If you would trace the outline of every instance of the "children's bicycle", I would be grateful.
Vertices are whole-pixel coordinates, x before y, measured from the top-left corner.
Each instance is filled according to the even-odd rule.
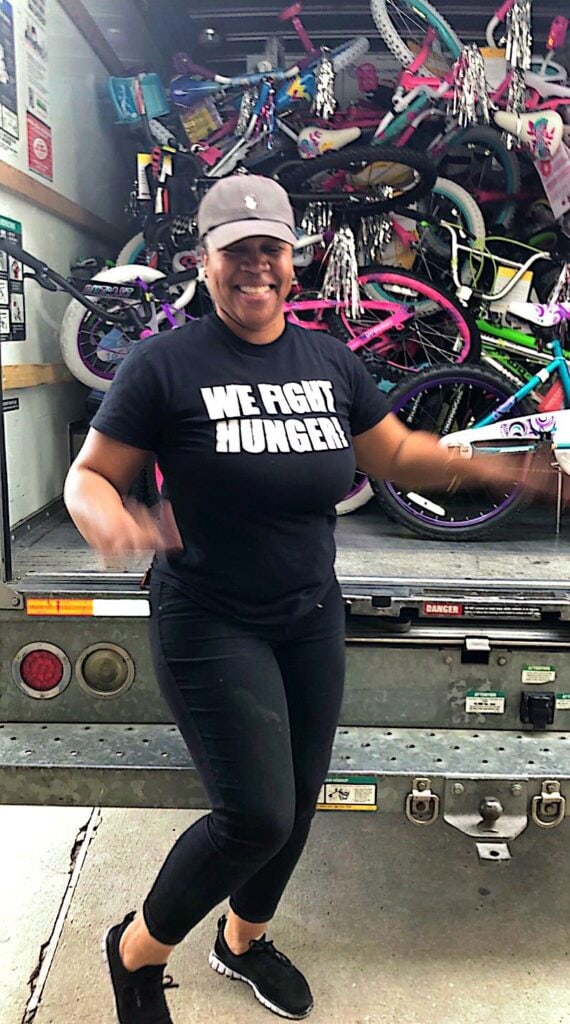
[[[412,430],[421,429],[440,435],[442,444],[459,448],[466,457],[476,457],[478,453],[520,455],[523,461],[546,445],[551,446],[556,465],[565,473],[570,473],[570,369],[561,346],[570,316],[570,300],[544,306],[530,303],[512,304],[517,317],[532,324],[552,353],[549,362],[516,391],[501,375],[490,370],[472,366],[452,367],[419,373],[392,392],[392,411]],[[372,483],[377,500],[389,517],[422,537],[437,539],[470,540],[488,536],[489,532],[509,521],[528,502],[527,494],[520,485],[492,489],[482,484],[466,486],[456,492],[408,490],[392,482],[379,480]],[[547,413],[541,404],[530,401],[530,396],[547,385],[551,397],[556,383],[560,402],[555,410],[550,402]],[[557,524],[560,519],[562,482],[559,478]]]

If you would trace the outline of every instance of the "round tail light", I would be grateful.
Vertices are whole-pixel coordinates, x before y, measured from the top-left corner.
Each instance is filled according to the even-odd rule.
[[[134,679],[135,671],[134,662],[126,650],[112,643],[97,643],[84,650],[77,660],[75,668],[77,678],[81,686],[93,696],[105,698],[116,697],[130,687]]]
[[[61,693],[69,683],[71,676],[71,665],[65,653],[59,648],[49,643],[40,642],[27,645],[20,650],[13,660],[12,669],[13,678],[19,687],[30,696],[41,699],[53,697]]]

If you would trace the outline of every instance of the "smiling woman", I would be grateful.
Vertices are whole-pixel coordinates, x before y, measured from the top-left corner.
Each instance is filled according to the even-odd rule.
[[[266,236],[259,236],[234,243],[227,248],[215,249],[207,242],[204,257],[205,272],[209,290],[221,319],[245,340],[259,344],[271,343],[283,332],[285,325],[283,304],[291,288],[293,276],[292,245]]]
[[[285,191],[272,180],[250,176],[236,176],[221,180],[206,194],[198,213],[198,230],[205,247],[204,263],[207,282],[219,316],[227,326],[245,340],[254,344],[269,344],[283,333],[285,326],[283,304],[291,288],[294,272],[292,259],[293,245],[296,240],[294,216]]]
[[[216,313],[139,342],[121,365],[68,478],[65,496],[72,518],[90,544],[112,556],[151,546],[157,550],[151,573],[150,647],[158,680],[214,809],[178,837],[138,915],[132,912],[109,930],[105,948],[118,1006],[129,1007],[137,992],[136,1014],[120,1018],[126,1024],[170,1020],[164,997],[162,972],[172,948],[227,895],[230,914],[221,916],[210,964],[219,973],[246,980],[263,1003],[282,1016],[302,1019],[314,1002],[306,978],[263,937],[307,841],[317,798],[328,768],[343,695],[345,612],[335,569],[335,508],[354,480],[356,463],[372,477],[455,487],[470,475],[500,473],[494,457],[465,461],[423,432],[409,430],[394,414],[362,362],[341,340],[285,322],[283,303],[291,285],[295,220],[285,192],[276,182],[252,175],[217,180],[202,202],[197,218]],[[121,498],[149,453],[156,454],[168,497],[157,520],[125,507]]]

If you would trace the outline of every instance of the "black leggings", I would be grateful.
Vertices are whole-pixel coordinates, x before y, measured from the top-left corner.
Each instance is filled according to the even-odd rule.
[[[167,945],[175,945],[220,902],[229,896],[231,909],[247,922],[269,922],[306,844],[320,787],[327,773],[342,699],[344,676],[344,610],[338,583],[334,582],[322,603],[303,617],[281,626],[251,625],[204,611],[167,582],[151,582],[151,648],[158,682],[198,771],[213,810],[183,832],[167,857],[143,906],[144,919],[153,938]]]

